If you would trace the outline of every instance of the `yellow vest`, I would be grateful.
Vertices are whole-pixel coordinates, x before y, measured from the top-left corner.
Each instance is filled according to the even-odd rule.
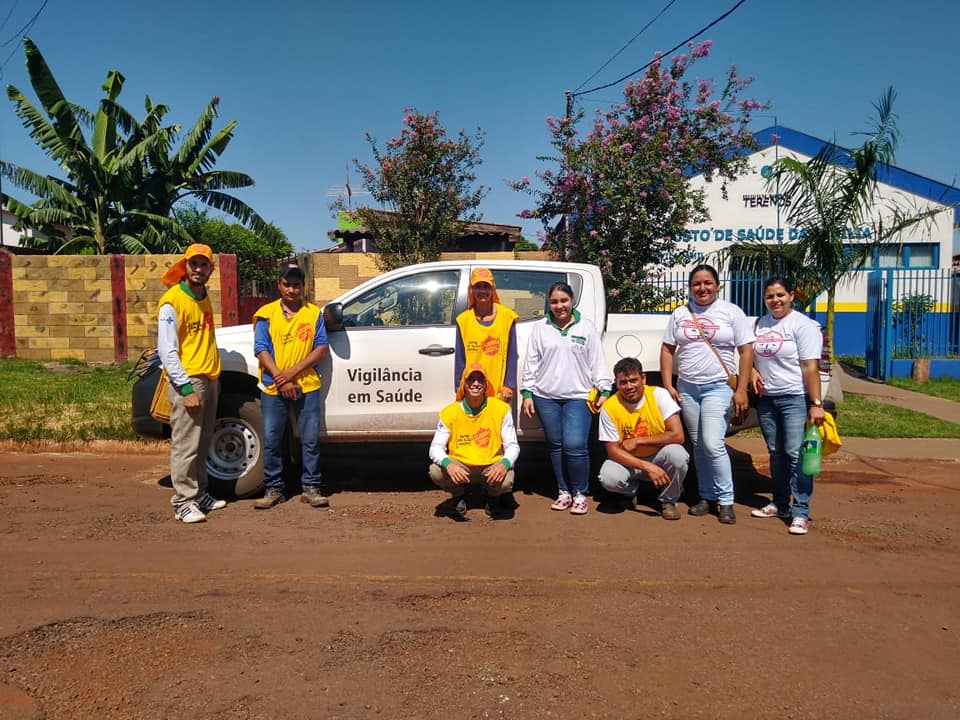
[[[503,455],[501,428],[505,416],[510,410],[509,405],[496,398],[487,398],[485,407],[475,416],[466,412],[461,401],[454,402],[444,408],[440,414],[441,423],[451,432],[447,452],[450,457],[468,466],[485,466],[501,460]]]
[[[496,315],[490,327],[479,323],[473,310],[469,309],[459,314],[456,319],[465,351],[466,367],[475,364],[481,365],[489,383],[493,389],[493,394],[498,396],[505,383],[510,330],[519,317],[516,312],[496,302]]]
[[[316,326],[320,313],[320,308],[304,300],[297,313],[289,318],[284,317],[280,299],[259,308],[253,316],[255,324],[258,318],[268,321],[273,350],[274,361],[278,369],[283,370],[293,366],[305,358],[313,350]],[[303,394],[320,390],[321,380],[314,368],[309,367],[297,375],[295,381]],[[264,392],[269,395],[275,395],[279,392],[272,382],[269,386],[264,386]],[[263,385],[263,367],[258,372]]]
[[[201,300],[195,299],[178,284],[170,287],[161,298],[157,308],[167,304],[173,305],[178,322],[179,359],[188,376],[205,376],[211,379],[217,379],[221,372],[221,362],[216,343],[212,305],[208,294]]]
[[[644,390],[644,401],[632,410],[624,404],[619,392],[608,398],[603,406],[616,427],[621,440],[644,437],[663,433],[665,429],[665,422],[654,397],[654,386],[645,385]],[[662,446],[638,444],[632,453],[635,457],[645,457],[655,454]]]

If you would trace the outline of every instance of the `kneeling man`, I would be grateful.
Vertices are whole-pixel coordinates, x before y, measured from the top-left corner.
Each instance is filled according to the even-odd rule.
[[[468,485],[475,484],[485,486],[488,499],[486,507],[488,515],[495,518],[502,514],[501,496],[512,491],[514,475],[513,467],[519,455],[519,447],[509,404],[493,396],[494,390],[480,365],[470,365],[465,370],[457,395],[457,400],[443,409],[429,451],[432,463],[429,469],[430,478],[439,487],[451,493],[452,513],[462,518],[466,511],[465,491]]]
[[[661,515],[664,519],[677,520],[681,517],[676,505],[682,493],[690,457],[683,446],[684,434],[680,417],[680,408],[666,389],[645,385],[645,375],[639,360],[629,357],[619,360],[613,370],[617,392],[602,405],[599,420],[599,440],[605,443],[608,458],[601,467],[599,478],[601,485],[609,491],[635,497],[641,480],[660,488]]]

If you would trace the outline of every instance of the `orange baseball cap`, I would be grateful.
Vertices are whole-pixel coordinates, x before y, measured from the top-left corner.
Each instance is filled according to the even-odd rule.
[[[214,255],[211,248],[204,244],[196,243],[188,246],[184,253],[184,257],[179,260],[168,268],[164,274],[162,280],[165,285],[170,286],[179,283],[186,273],[186,266],[188,261],[193,257],[200,256],[207,258],[210,262],[212,267],[215,267],[215,262]]]
[[[493,274],[490,269],[483,267],[477,267],[472,270],[469,283],[468,302],[468,308],[472,309],[475,305],[475,299],[473,293],[473,287],[477,284],[484,282],[490,284],[493,290],[492,297],[492,302],[499,303],[499,299]]]

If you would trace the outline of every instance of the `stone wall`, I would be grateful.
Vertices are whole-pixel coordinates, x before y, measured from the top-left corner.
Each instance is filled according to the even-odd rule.
[[[0,324],[4,325],[0,341],[0,355],[40,360],[73,359],[90,363],[120,362],[135,357],[156,345],[156,304],[165,290],[161,278],[165,270],[182,256],[176,255],[120,255],[98,256],[56,255],[17,255],[0,249]],[[218,255],[216,268],[208,285],[218,326],[236,323],[236,258],[232,255]]]
[[[72,359],[93,363],[118,362],[135,359],[144,351],[156,346],[156,305],[165,288],[160,280],[165,270],[182,256],[176,255],[123,255],[97,256],[19,255],[0,249],[0,355],[40,360]],[[303,255],[299,259],[306,272],[308,297],[320,306],[363,282],[380,274],[374,254],[317,252]],[[218,328],[250,321],[238,315],[236,256],[220,254],[208,286]],[[549,259],[549,254],[537,252],[470,253],[445,253],[441,259]]]

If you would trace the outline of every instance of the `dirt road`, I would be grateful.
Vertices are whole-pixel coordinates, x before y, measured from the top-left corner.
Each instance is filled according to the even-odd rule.
[[[813,497],[814,523],[810,536],[793,538],[779,521],[751,519],[748,510],[764,503],[766,466],[737,457],[738,525],[721,527],[714,517],[665,522],[641,505],[638,511],[607,504],[581,518],[549,511],[544,486],[530,482],[547,468],[531,461],[513,520],[492,522],[477,508],[463,524],[432,514],[444,495],[422,483],[425,459],[381,457],[374,480],[356,471],[370,459],[342,457],[327,467],[342,483],[327,512],[294,501],[257,513],[248,501],[233,503],[202,525],[184,526],[171,520],[164,454],[5,453],[0,460],[0,718],[234,718],[944,718],[960,718],[960,555],[958,462],[829,460]]]

